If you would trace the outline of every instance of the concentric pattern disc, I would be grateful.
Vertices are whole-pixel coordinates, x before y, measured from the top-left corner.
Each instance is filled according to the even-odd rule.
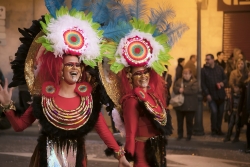
[[[151,57],[151,47],[149,42],[145,39],[139,38],[141,37],[135,36],[137,37],[130,38],[127,40],[125,45],[123,48],[123,55],[129,65],[143,65],[147,64],[147,63]]]
[[[63,35],[65,44],[71,49],[77,50],[81,49],[84,45],[85,39],[84,41],[84,37],[79,31],[73,30],[68,30],[66,31],[65,31]]]

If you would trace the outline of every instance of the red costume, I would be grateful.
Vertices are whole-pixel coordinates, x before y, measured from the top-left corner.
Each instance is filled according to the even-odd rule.
[[[24,114],[20,117],[15,116],[14,110],[10,110],[5,113],[7,117],[15,131],[22,131],[31,125],[36,119],[34,116],[33,111],[33,107],[31,106],[26,110]],[[118,152],[120,148],[114,138],[107,126],[105,122],[104,118],[101,113],[97,112],[99,113],[91,113],[93,114],[97,114],[97,118],[98,118],[94,126],[95,129],[106,145],[110,148],[111,148],[116,152]],[[58,107],[65,110],[73,110],[77,108],[80,104],[81,100],[80,95],[77,96],[72,98],[67,98],[57,95],[53,98]],[[31,166],[39,166],[39,161],[31,161],[30,167]],[[86,154],[82,161],[84,166],[86,166]],[[38,152],[39,153],[34,153],[34,155],[32,156],[39,154],[43,154]]]
[[[0,89],[1,97],[0,105],[4,110],[13,127],[17,131],[22,131],[38,119],[41,126],[40,133],[37,146],[31,159],[30,167],[86,167],[87,157],[85,149],[85,136],[95,128],[97,132],[109,148],[109,153],[115,155],[117,159],[123,158],[118,162],[123,165],[128,163],[123,156],[124,152],[118,145],[106,124],[103,117],[100,113],[102,104],[109,104],[112,111],[113,106],[112,102],[108,98],[100,80],[98,70],[95,66],[102,61],[102,56],[105,52],[105,42],[102,41],[103,33],[99,29],[104,20],[97,20],[98,14],[107,8],[104,4],[101,9],[90,14],[85,14],[82,10],[83,7],[89,13],[89,6],[82,1],[72,0],[71,6],[71,10],[64,6],[64,1],[50,0],[45,0],[45,4],[50,14],[47,14],[39,20],[33,21],[33,25],[29,29],[19,30],[24,37],[20,38],[22,44],[15,55],[16,59],[12,63],[12,68],[14,73],[13,80],[8,87],[15,87],[26,83],[33,98],[31,106],[25,111],[14,106],[13,101],[8,100],[11,93],[7,92],[7,87]],[[99,4],[99,0],[98,3],[91,3],[91,8],[95,9]]]
[[[163,130],[155,125],[162,121],[167,120],[167,116],[163,119],[155,119],[159,121],[154,121],[154,117],[155,118],[160,115],[164,115],[165,109],[162,104],[158,99],[157,95],[150,89],[146,92],[139,88],[136,88],[132,94],[125,95],[122,99],[122,108],[125,127],[126,135],[126,141],[125,148],[128,159],[131,158],[135,161],[134,167],[151,167],[147,159],[147,155],[152,155],[146,150],[150,148],[146,145],[147,140],[160,136],[163,138],[163,142],[165,139],[162,135],[164,130]],[[155,113],[153,115],[144,105],[145,102],[150,105],[153,109]],[[163,151],[165,157],[165,149],[161,151]],[[158,161],[159,164],[164,163],[160,161]],[[163,158],[162,161],[166,161]],[[170,127],[166,127],[166,129]]]

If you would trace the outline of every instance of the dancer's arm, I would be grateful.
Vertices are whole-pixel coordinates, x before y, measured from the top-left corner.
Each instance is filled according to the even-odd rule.
[[[32,124],[36,119],[33,115],[32,112],[32,107],[29,107],[21,117],[16,116],[13,110],[6,110],[5,113],[6,116],[10,122],[13,128],[16,132],[20,132],[24,130]]]

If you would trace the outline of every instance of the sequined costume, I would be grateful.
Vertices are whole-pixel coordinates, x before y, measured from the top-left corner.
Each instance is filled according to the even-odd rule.
[[[83,114],[90,112],[89,118],[84,123],[84,125],[80,127],[75,129],[74,125],[60,124],[56,127],[52,124],[53,122],[47,118],[44,113],[45,112],[44,107],[41,102],[41,97],[35,97],[32,106],[27,109],[24,114],[20,117],[16,117],[14,111],[5,112],[10,122],[15,131],[22,131],[32,124],[36,119],[39,119],[41,126],[41,135],[38,140],[38,144],[36,150],[33,155],[30,167],[48,166],[51,167],[56,166],[69,167],[82,166],[86,167],[86,156],[84,140],[85,135],[94,128],[108,147],[109,147],[116,151],[120,149],[111,133],[108,128],[102,115],[99,111],[100,111],[100,105],[96,102],[91,100],[88,102],[93,102],[93,111],[85,111]],[[82,102],[86,101],[85,97],[91,97],[91,94],[83,96],[78,94],[78,96],[71,98],[67,98],[56,95],[53,99],[54,103],[61,109],[60,112],[73,111],[79,107]],[[75,130],[67,130],[72,127]],[[66,123],[67,119],[66,116],[64,120]],[[42,98],[48,98],[43,96]],[[59,119],[57,116],[55,119]],[[58,111],[59,110],[55,110],[54,112]],[[44,164],[49,163],[46,165]]]
[[[137,93],[130,94],[123,97],[122,100],[123,115],[126,132],[126,141],[125,148],[127,157],[132,158],[135,162],[133,167],[149,167],[158,165],[161,166],[166,166],[166,158],[165,160],[166,152],[165,147],[167,143],[166,139],[164,135],[167,134],[171,134],[171,124],[169,127],[169,124],[171,121],[170,115],[166,115],[165,108],[162,107],[162,104],[152,90],[149,89],[147,93],[140,90],[147,97],[143,99],[141,95]],[[155,163],[154,161],[155,157],[157,159]]]
[[[167,8],[150,9],[150,13],[146,21],[144,17],[149,7],[144,0],[135,0],[129,4],[118,1],[114,6],[116,12],[114,22],[107,25],[104,29],[104,35],[110,39],[108,52],[103,56],[110,61],[103,67],[108,69],[104,78],[108,78],[108,72],[110,71],[118,75],[117,82],[113,82],[116,89],[115,83],[121,84],[118,88],[120,91],[120,97],[111,99],[116,103],[116,108],[112,112],[112,116],[116,127],[121,133],[121,135],[126,136],[125,150],[126,152],[125,157],[136,167],[166,167],[166,137],[172,133],[171,117],[166,105],[165,84],[162,78],[162,74],[167,71],[166,65],[169,65],[169,60],[172,58],[169,53],[170,49],[177,40],[176,36],[180,37],[182,33],[188,29],[188,26],[184,24],[179,24],[180,29],[174,29],[175,25],[168,18],[172,17],[174,13],[173,9]],[[122,99],[120,105],[122,106],[117,105],[117,99]]]

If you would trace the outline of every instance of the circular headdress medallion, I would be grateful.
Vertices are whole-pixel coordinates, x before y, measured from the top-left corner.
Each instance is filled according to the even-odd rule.
[[[137,36],[136,36],[132,38],[128,38],[123,48],[123,55],[129,65],[137,65],[141,66],[146,65],[150,58],[151,58],[152,48],[149,42],[145,39],[143,39]]]
[[[63,35],[64,37],[65,44],[70,48],[75,49],[77,50],[82,48],[84,44],[84,39],[83,35],[79,32],[75,30],[69,30],[65,31]]]
[[[84,51],[85,51],[86,47],[87,47],[86,38],[84,35],[83,31],[75,27],[76,28],[66,30],[63,34],[63,37],[65,45],[67,46],[65,52],[69,54],[78,55]]]

